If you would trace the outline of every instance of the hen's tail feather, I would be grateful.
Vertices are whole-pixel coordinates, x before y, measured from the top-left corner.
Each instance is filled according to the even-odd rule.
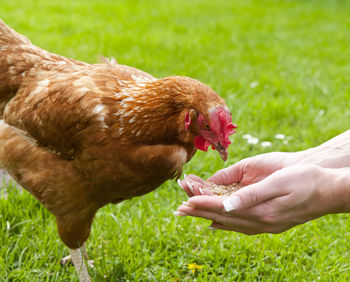
[[[14,96],[21,85],[25,72],[31,69],[40,58],[40,56],[33,56],[34,53],[38,53],[39,48],[33,45],[28,38],[20,34],[19,34],[9,27],[0,18],[0,104],[3,109],[5,103],[10,100],[12,96]]]
[[[26,37],[20,34],[19,34],[5,24],[3,20],[0,19],[0,46],[18,45],[22,44],[31,45],[31,44],[30,40]]]
[[[24,36],[19,34],[9,27],[0,19],[0,113],[2,107],[13,97],[21,86],[26,77],[36,75],[41,71],[48,71],[63,64],[67,64],[84,65],[85,63],[80,62],[50,53],[34,45]]]

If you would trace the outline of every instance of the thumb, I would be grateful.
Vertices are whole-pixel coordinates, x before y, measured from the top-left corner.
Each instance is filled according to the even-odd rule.
[[[235,192],[228,198],[223,201],[223,204],[225,211],[229,212],[229,211],[245,209],[249,208],[276,197],[284,195],[282,191],[276,185],[272,185],[265,179],[260,182],[247,186],[246,186]]]
[[[241,181],[243,174],[243,169],[244,165],[243,161],[241,161],[231,166],[218,171],[212,176],[211,177],[207,179],[207,181],[212,182],[218,185],[229,185],[234,183],[238,183]]]

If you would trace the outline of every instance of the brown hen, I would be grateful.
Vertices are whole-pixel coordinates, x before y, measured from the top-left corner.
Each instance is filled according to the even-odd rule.
[[[131,67],[120,65],[113,61],[100,64],[89,64],[50,53],[35,46],[25,37],[17,33],[0,21],[0,165],[8,171],[17,182],[34,196],[55,216],[59,235],[70,250],[73,262],[82,281],[90,281],[82,254],[86,255],[84,244],[89,235],[94,216],[98,209],[110,203],[115,203],[150,192],[167,180],[181,175],[183,165],[191,159],[197,149],[206,151],[210,145],[217,149],[223,159],[227,159],[227,149],[230,143],[229,137],[234,131],[230,113],[223,99],[207,86],[191,78],[175,76],[157,79],[146,73]]]

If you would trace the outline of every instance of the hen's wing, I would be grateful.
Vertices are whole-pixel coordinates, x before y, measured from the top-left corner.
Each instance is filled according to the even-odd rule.
[[[24,85],[20,88],[16,95],[6,106],[4,113],[4,118],[7,123],[26,132],[36,140],[39,145],[46,147],[65,158],[71,158],[75,150],[79,149],[81,142],[87,138],[103,138],[103,132],[108,131],[108,124],[112,123],[113,116],[112,112],[118,111],[118,97],[114,94],[119,91],[119,85],[113,74],[104,73],[103,75],[93,69],[83,69],[67,72],[43,72],[35,77],[35,79],[28,79]]]

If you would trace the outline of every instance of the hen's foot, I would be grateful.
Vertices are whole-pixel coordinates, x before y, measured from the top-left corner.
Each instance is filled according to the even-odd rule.
[[[73,264],[71,260],[71,256],[69,255],[65,257],[64,257],[60,260],[60,264],[63,265]]]
[[[60,264],[64,266],[65,265],[70,265],[68,264],[74,265],[71,259],[71,255],[67,255],[69,256],[64,257],[60,260]],[[94,261],[92,260],[88,260],[87,262],[90,268],[94,268]]]

